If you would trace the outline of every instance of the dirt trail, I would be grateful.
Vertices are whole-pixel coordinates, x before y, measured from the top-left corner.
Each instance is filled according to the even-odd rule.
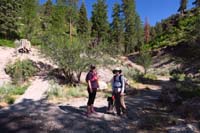
[[[48,90],[49,86],[49,85],[48,81],[41,77],[36,77],[36,78],[31,84],[29,87],[21,97],[16,100],[15,99],[15,104],[19,103],[23,101],[23,99],[30,99],[34,101],[40,100],[45,97],[44,96],[44,95],[47,90]]]
[[[34,79],[31,83],[31,84],[23,95],[18,98],[15,102],[15,104],[19,103],[23,101],[23,99],[28,99],[34,101],[40,100],[45,97],[44,95],[45,93],[48,89],[50,85],[49,84],[48,78],[46,78],[48,72],[47,72],[44,70],[41,75],[41,76],[34,77]],[[20,58],[21,55],[17,55],[20,56],[17,58],[29,59],[40,65],[42,65],[38,67],[43,67],[47,66],[47,67],[51,66],[52,67],[56,67],[56,65],[55,65],[47,59],[40,55],[39,51],[37,49],[33,48],[30,54],[26,54],[21,57]],[[42,68],[45,69],[49,69],[47,68]]]
[[[17,60],[18,59],[22,60],[27,59],[29,59],[43,66],[39,66],[42,67],[49,66],[53,67],[57,67],[55,65],[45,58],[41,56],[38,50],[34,48],[31,49],[33,50],[29,53],[31,54],[17,54],[13,48],[8,48],[0,47],[0,69],[0,86],[11,81],[10,77],[6,74],[4,69],[8,63],[9,62],[13,62]],[[47,73],[43,72],[42,76],[39,76],[35,77],[31,84],[23,95],[16,99],[15,104],[19,103],[23,101],[23,99],[29,99],[35,101],[40,100],[42,99],[44,94],[47,90],[49,86],[48,79],[46,78],[46,74]]]
[[[95,104],[96,110],[98,113],[98,115],[93,115],[90,117],[85,117],[86,110],[86,106],[87,98],[80,98],[72,99],[66,102],[59,105],[55,104],[48,103],[45,99],[41,100],[35,101],[28,99],[24,99],[20,102],[11,106],[11,107],[6,110],[0,110],[0,130],[3,132],[19,133],[28,132],[46,133],[53,132],[63,133],[74,132],[79,132],[83,133],[92,132],[129,132],[127,133],[137,132],[141,133],[146,132],[175,132],[180,131],[186,132],[190,131],[193,132],[193,126],[189,125],[187,128],[187,123],[175,116],[171,114],[160,106],[158,101],[160,94],[160,90],[142,90],[137,92],[137,94],[131,94],[126,96],[126,104],[128,108],[128,115],[126,116],[119,117],[112,114],[106,114],[107,103],[106,98],[100,97],[97,93],[97,98]],[[169,118],[177,119],[181,125],[173,125],[167,122],[168,117]],[[197,128],[195,131],[199,131]]]
[[[96,109],[99,115],[93,115],[89,118],[85,116],[87,99],[85,98],[75,99],[71,101],[66,102],[65,104],[57,105],[47,103],[46,100],[33,101],[31,100],[25,99],[20,103],[18,103],[12,106],[7,110],[0,111],[0,130],[3,132],[37,132],[41,133],[52,132],[97,132],[126,132],[143,131],[137,127],[143,117],[141,115],[144,107],[147,108],[155,108],[155,103],[159,96],[159,92],[154,93],[148,92],[141,92],[140,94],[134,97],[132,96],[127,96],[126,99],[127,105],[129,109],[129,113],[128,117],[119,117],[112,114],[106,114],[107,103],[105,98],[97,98],[96,103],[95,101]]]

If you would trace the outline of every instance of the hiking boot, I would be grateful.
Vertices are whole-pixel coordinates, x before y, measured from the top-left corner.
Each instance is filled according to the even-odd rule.
[[[93,114],[91,113],[86,112],[86,116],[89,117]]]
[[[95,114],[99,114],[94,110],[94,107],[92,105],[90,110],[91,112],[91,113]]]
[[[91,113],[97,115],[98,113],[94,110],[92,110]]]
[[[91,107],[89,106],[87,106],[87,110],[86,115],[87,117],[91,116],[92,111],[91,113]]]

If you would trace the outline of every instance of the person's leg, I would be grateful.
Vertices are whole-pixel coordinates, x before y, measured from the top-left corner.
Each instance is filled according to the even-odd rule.
[[[114,94],[115,98],[115,106],[117,113],[117,115],[120,115],[121,114],[120,105],[120,93],[116,93]]]
[[[87,113],[88,115],[91,114],[91,110],[92,98],[92,94],[88,89],[88,93],[89,97],[88,95],[87,109]]]
[[[125,113],[126,113],[126,104],[125,106],[124,96],[120,96],[120,105],[122,109],[122,112]]]
[[[92,98],[91,103],[91,111],[92,113],[96,113],[96,111],[94,109],[94,103],[96,96],[96,90],[93,90],[92,95],[92,96],[91,100]]]

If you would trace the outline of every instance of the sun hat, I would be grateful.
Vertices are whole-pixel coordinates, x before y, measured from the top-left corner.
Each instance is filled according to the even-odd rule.
[[[120,74],[122,71],[119,67],[115,67],[117,68],[113,69],[113,73],[119,72]]]

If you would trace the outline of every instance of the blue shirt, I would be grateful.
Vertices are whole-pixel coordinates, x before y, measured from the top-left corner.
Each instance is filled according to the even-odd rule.
[[[115,93],[116,91],[119,92],[124,93],[125,87],[125,79],[123,75],[115,75],[112,80],[112,89]]]

